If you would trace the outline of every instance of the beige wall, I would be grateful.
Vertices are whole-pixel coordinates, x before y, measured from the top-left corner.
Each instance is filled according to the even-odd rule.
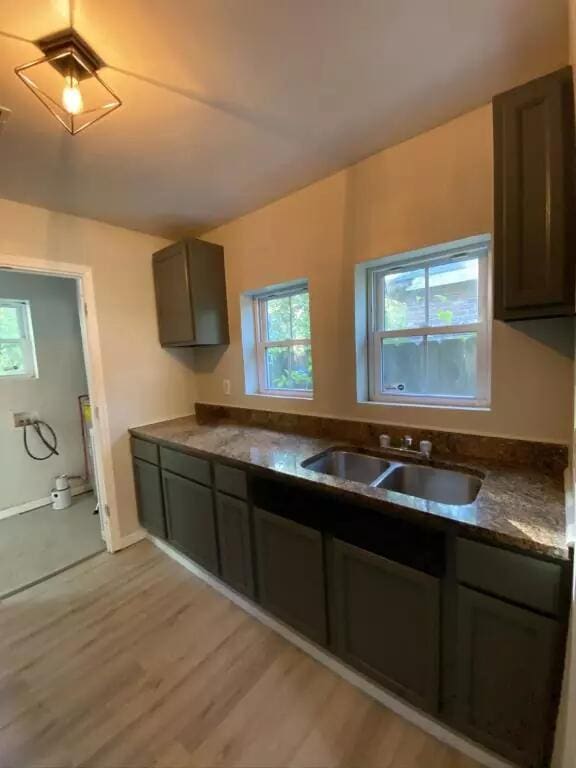
[[[158,343],[152,274],[150,260],[152,252],[165,244],[163,240],[131,231],[0,199],[0,254],[12,254],[17,256],[91,265],[93,272],[103,364],[105,393],[107,401],[112,444],[115,489],[121,533],[126,536],[137,528],[134,494],[127,427],[189,413],[194,397],[191,373],[186,363],[191,351],[184,351],[179,355],[163,350]]]
[[[24,379],[5,377],[0,379],[0,453],[1,459],[0,510],[49,497],[56,474],[81,475],[84,470],[81,424],[79,416],[78,396],[86,393],[87,388],[78,310],[77,286],[75,280],[0,270],[0,298],[29,300],[38,368],[38,377]],[[33,411],[54,428],[58,441],[58,455],[43,461],[33,461],[24,451],[22,429],[13,427],[13,412]],[[28,436],[31,449],[36,455],[45,456],[48,452],[29,428]]]
[[[355,393],[353,302],[354,263],[492,231],[492,127],[490,106],[486,106],[393,148],[387,149],[356,165],[207,234],[205,238],[225,246],[231,341],[226,351],[198,350],[195,365],[198,400],[250,407],[314,413],[394,423],[550,441],[569,442],[572,422],[572,360],[518,329],[496,322],[493,331],[493,381],[492,408],[489,412],[358,404]],[[244,394],[239,301],[242,292],[298,278],[309,278],[310,286],[315,399],[308,401],[272,398]],[[223,396],[222,379],[232,381],[232,395]]]

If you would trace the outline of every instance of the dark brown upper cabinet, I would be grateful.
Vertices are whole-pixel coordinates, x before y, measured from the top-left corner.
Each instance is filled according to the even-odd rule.
[[[153,257],[153,266],[160,342],[163,347],[208,346],[229,344],[225,275],[224,254],[222,246],[195,239],[186,239],[156,252]]]
[[[494,302],[495,318],[502,320],[516,320],[574,315],[575,309],[574,166],[574,100],[571,68],[567,67],[497,96],[493,99],[495,208],[494,257]]]

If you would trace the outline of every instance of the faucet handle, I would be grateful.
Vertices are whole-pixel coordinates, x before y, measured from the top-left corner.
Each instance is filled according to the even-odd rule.
[[[432,450],[432,442],[427,440],[421,440],[419,446],[420,452],[428,459],[430,459]]]
[[[379,444],[381,448],[389,448],[390,446],[390,436],[387,434],[381,434],[379,437]]]

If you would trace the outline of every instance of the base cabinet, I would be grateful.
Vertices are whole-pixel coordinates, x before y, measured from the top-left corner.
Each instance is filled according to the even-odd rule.
[[[221,493],[217,493],[217,515],[221,568],[221,578],[234,589],[250,597],[254,597],[254,579],[252,555],[250,510],[247,502]]]
[[[426,710],[436,712],[438,707],[440,583],[437,578],[389,560],[338,540],[333,541],[334,581],[334,616],[337,653],[345,660],[362,672]]]
[[[255,507],[254,512],[258,590],[260,604],[267,610],[314,641],[323,645],[327,644],[326,596],[322,533]]]
[[[156,537],[167,538],[179,551],[298,632],[326,648],[363,675],[523,768],[549,767],[566,635],[572,564],[553,561],[462,537],[386,515],[376,516],[370,510],[286,484],[196,455],[136,439],[132,446],[139,519],[143,527]]]
[[[166,539],[167,535],[162,493],[161,474],[158,466],[134,457],[133,462],[138,518],[141,525],[151,534],[159,538]]]
[[[213,493],[210,488],[167,471],[163,471],[164,500],[168,527],[169,540],[188,556],[200,565],[214,574],[218,574],[218,557]]]
[[[552,684],[554,667],[559,653],[559,627],[556,621],[460,586],[458,590],[458,725],[475,739],[521,765],[539,768],[547,764],[550,737],[553,731],[553,697]]]

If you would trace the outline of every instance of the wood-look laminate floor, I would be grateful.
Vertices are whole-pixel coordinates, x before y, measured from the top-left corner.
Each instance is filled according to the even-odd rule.
[[[369,698],[264,626],[145,541],[115,556],[103,553],[39,585],[0,602],[0,765],[4,768],[74,766],[110,768],[172,768],[232,766],[271,768],[275,766],[374,768],[478,768],[478,764],[442,744]]]

